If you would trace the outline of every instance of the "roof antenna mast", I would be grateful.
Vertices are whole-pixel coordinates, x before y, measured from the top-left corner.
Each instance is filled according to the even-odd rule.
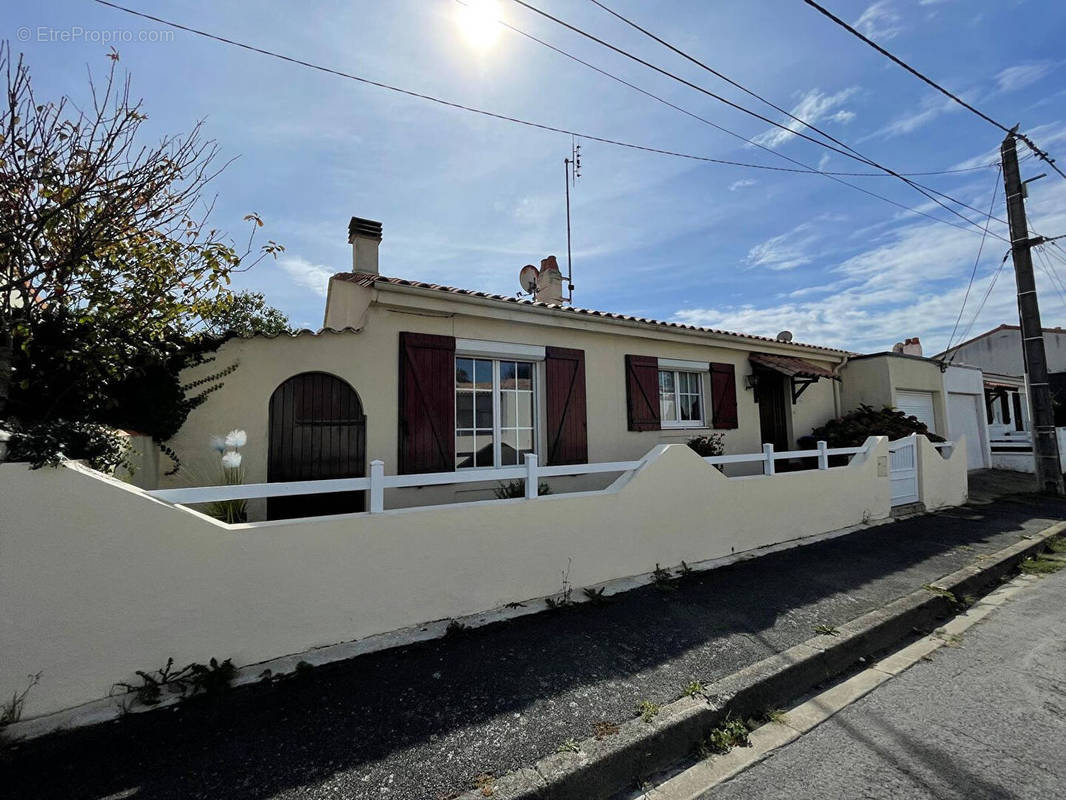
[[[565,180],[566,214],[567,244],[567,273],[566,278],[568,285],[568,295],[567,300],[572,303],[574,287],[573,280],[571,242],[571,225],[570,192],[571,184],[576,185],[576,180],[581,177],[581,145],[576,142],[576,137],[572,136],[572,145],[570,158],[564,158]]]

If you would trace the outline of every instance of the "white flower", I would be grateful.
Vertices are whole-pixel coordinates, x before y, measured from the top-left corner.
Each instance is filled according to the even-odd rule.
[[[232,451],[225,453],[222,457],[222,466],[227,469],[236,469],[240,467],[242,461],[242,457],[240,453]]]
[[[225,445],[229,448],[239,448],[245,446],[247,439],[247,435],[245,431],[240,429],[236,429],[229,432],[225,438]]]
[[[226,449],[226,441],[225,437],[219,436],[211,436],[211,448],[219,453],[223,453]]]

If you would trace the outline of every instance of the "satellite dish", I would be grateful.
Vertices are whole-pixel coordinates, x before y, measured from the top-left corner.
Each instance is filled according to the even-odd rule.
[[[793,340],[793,336],[792,332],[787,330],[783,330],[777,334],[776,341],[788,343]]]
[[[529,294],[534,294],[536,290],[539,276],[539,271],[534,265],[526,265],[520,271],[519,279],[522,289]]]

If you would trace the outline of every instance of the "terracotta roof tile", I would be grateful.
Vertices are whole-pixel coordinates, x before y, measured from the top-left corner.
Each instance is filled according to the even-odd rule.
[[[561,311],[577,315],[633,322],[653,326],[687,330],[751,340],[784,344],[768,337],[733,332],[682,323],[661,321],[648,318],[537,301],[473,290],[361,272],[336,273],[333,278],[367,287],[383,284],[434,290],[458,295],[488,299],[517,305]],[[842,355],[849,352],[841,349],[792,342],[787,345]]]

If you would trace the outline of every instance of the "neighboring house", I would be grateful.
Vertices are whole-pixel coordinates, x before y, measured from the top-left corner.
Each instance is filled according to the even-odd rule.
[[[897,352],[885,352],[872,354],[852,356],[841,371],[843,407],[846,412],[865,404],[875,407],[891,406],[914,416],[926,425],[930,432],[946,436],[948,426],[943,374],[938,363],[923,356]]]
[[[1019,326],[1003,324],[951,348],[936,356],[955,363],[972,365],[981,368],[986,377],[989,422],[995,433],[1008,433],[1012,431],[1029,431],[1029,412],[1025,387],[1025,366]],[[1066,329],[1044,327],[1043,335],[1050,385],[1056,407],[1056,426],[1066,426]]]
[[[1003,324],[951,348],[936,356],[955,364],[966,364],[980,368],[984,375],[985,412],[991,444],[992,467],[1029,472],[1035,471],[1032,450],[1032,436],[1020,326]],[[1057,426],[1066,425],[1066,330],[1059,328],[1044,328],[1043,333]]]
[[[381,224],[353,217],[349,229],[354,269],[330,279],[323,331],[289,336],[230,339],[211,362],[187,374],[190,381],[236,363],[239,367],[168,443],[182,460],[182,472],[163,482],[173,485],[212,483],[217,471],[209,437],[239,426],[249,433],[243,464],[246,482],[309,480],[365,475],[370,460],[382,459],[387,474],[444,472],[520,464],[531,451],[546,465],[628,460],[641,457],[659,443],[683,442],[696,435],[722,432],[726,453],[756,453],[766,441],[779,450],[795,449],[796,439],[840,413],[839,384],[832,376],[847,355],[845,351],[562,305],[564,280],[552,256],[522,272],[537,296],[530,300],[383,276],[377,271]],[[358,493],[250,502],[253,519],[362,509],[363,498]],[[389,507],[491,497],[495,482],[479,488],[438,486],[390,490]],[[610,477],[589,476],[551,483],[554,491],[601,487]]]
[[[845,412],[864,404],[874,406],[892,406],[922,421],[930,431],[950,440],[966,437],[968,469],[989,468],[992,464],[989,452],[989,428],[984,417],[983,380],[980,369],[957,366],[944,367],[940,361],[922,356],[920,341],[915,337],[902,343],[891,352],[852,356],[840,371],[842,383],[842,401]]]

